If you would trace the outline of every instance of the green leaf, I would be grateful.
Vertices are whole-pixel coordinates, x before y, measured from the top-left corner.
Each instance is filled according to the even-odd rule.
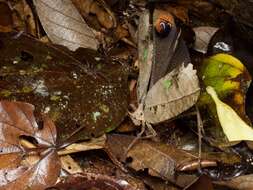
[[[242,140],[241,136],[237,138],[227,135],[227,129],[226,133],[223,127],[231,124],[231,122],[225,125],[225,121],[229,119],[230,116],[222,116],[224,109],[218,109],[217,104],[217,100],[214,104],[213,98],[216,96],[211,97],[209,93],[205,91],[206,87],[211,86],[213,90],[217,95],[222,103],[228,106],[233,110],[235,115],[237,115],[245,125],[250,126],[251,124],[245,112],[245,99],[246,93],[251,81],[251,77],[246,68],[239,60],[231,55],[227,54],[217,54],[204,60],[200,68],[199,77],[202,81],[202,90],[198,104],[200,107],[205,126],[206,135],[211,139],[213,145],[220,147],[228,146],[232,145],[231,141]]]

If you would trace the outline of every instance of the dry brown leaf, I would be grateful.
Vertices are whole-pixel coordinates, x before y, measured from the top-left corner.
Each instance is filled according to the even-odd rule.
[[[62,168],[68,172],[69,174],[82,173],[83,171],[82,169],[76,161],[75,163],[75,160],[69,155],[65,155],[67,156],[63,156],[60,158],[61,162]]]
[[[36,122],[34,115],[33,117],[34,106],[27,103],[2,101],[0,104],[0,126],[1,130],[0,141],[0,147],[1,151],[0,156],[0,188],[6,190],[11,190],[16,189],[21,190],[30,189],[43,190],[47,187],[53,185],[56,181],[60,172],[61,167],[57,153],[54,147],[56,144],[56,128],[53,122],[48,117],[44,116],[43,117],[44,126],[39,126]],[[20,144],[20,137],[24,137],[22,136],[33,137],[37,142],[37,151],[34,149],[27,149]],[[36,155],[39,155],[39,159],[37,162]],[[28,162],[34,157],[33,162]]]
[[[26,0],[21,0],[19,1],[11,1],[10,3],[13,10],[12,12],[13,20],[13,27],[18,30],[20,31],[24,31],[34,36],[37,36],[37,30],[36,25],[35,18],[32,11],[31,7],[29,5]]]
[[[232,179],[228,181],[216,182],[215,183],[225,186],[235,189],[242,190],[252,190],[253,188],[253,174],[249,174],[249,175],[240,176]]]
[[[72,0],[73,3],[77,8],[80,12],[84,18],[87,18],[88,14],[95,14],[98,20],[100,25],[101,25],[107,29],[111,29],[111,28],[116,26],[116,19],[114,15],[110,10],[109,8],[103,0],[99,1],[91,0]]]
[[[114,23],[112,17],[103,9],[104,8],[100,6],[96,3],[93,3],[91,7],[91,13],[96,14],[98,20],[101,25],[108,29],[112,28],[114,25]]]
[[[3,32],[10,32],[12,29],[13,24],[12,13],[7,3],[1,2],[0,3],[0,31]]]
[[[89,48],[96,50],[98,47],[98,43],[93,32],[85,22],[82,17],[77,10],[70,0],[53,0],[55,1],[47,0],[33,0],[36,7],[37,12],[43,27],[52,42],[58,44],[63,45],[74,51],[75,50],[80,47]]]
[[[73,143],[68,146],[65,148],[59,151],[58,152],[59,155],[64,155],[79,152],[90,150],[93,150],[100,149],[104,148],[106,140],[106,136],[105,135],[101,135],[103,136],[97,138],[93,138],[89,141],[85,141],[80,143]]]
[[[148,173],[153,176],[159,177],[163,179],[168,180],[182,187],[190,184],[195,177],[191,175],[187,176],[181,175],[176,174],[177,168],[178,167],[183,164],[194,160],[198,160],[197,156],[191,154],[182,150],[176,149],[174,146],[145,140],[139,141],[129,150],[127,154],[127,158],[125,158],[125,152],[132,141],[133,141],[134,137],[125,135],[107,135],[107,146],[106,150],[120,160],[126,162],[128,166],[132,168],[137,171],[142,171],[148,168]]]
[[[209,190],[214,190],[214,187],[213,187],[211,179],[207,176],[205,175],[201,175],[195,182],[185,189],[186,190],[204,190],[202,189]]]
[[[187,24],[188,24],[190,20],[188,14],[188,7],[184,6],[178,5],[171,6],[169,3],[168,5],[165,9],[170,12],[183,22]]]
[[[197,100],[200,93],[199,83],[198,82],[198,78],[192,64],[188,64],[186,67],[184,64],[178,69],[174,70],[161,79],[148,91],[145,102],[144,115],[145,121],[152,123],[158,123],[169,119],[176,116],[186,110],[190,107],[194,105]]]
[[[199,52],[204,53],[204,54],[207,53],[209,43],[214,34],[218,31],[219,28],[215,27],[205,26],[201,26],[203,27],[197,27],[193,28],[196,37],[194,45],[194,49]]]

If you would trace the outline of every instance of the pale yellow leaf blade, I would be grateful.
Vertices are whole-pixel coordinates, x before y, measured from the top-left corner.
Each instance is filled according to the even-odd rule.
[[[209,86],[206,89],[207,93],[211,96],[215,103],[218,117],[223,130],[229,141],[237,141],[246,140],[253,141],[253,129],[242,120],[232,108],[228,105],[222,102],[218,97],[216,92],[213,87]]]

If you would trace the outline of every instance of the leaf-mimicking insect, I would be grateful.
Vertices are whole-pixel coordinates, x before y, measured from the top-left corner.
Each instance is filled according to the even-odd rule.
[[[170,15],[161,15],[155,22],[155,29],[158,34],[162,37],[166,37],[170,32],[173,24],[173,17]]]

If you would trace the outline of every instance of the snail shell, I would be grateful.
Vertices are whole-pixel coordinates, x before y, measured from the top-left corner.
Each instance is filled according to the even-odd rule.
[[[172,15],[168,14],[169,15],[160,15],[155,22],[155,29],[158,34],[163,37],[167,36],[170,32],[172,27],[174,24],[174,20]]]

